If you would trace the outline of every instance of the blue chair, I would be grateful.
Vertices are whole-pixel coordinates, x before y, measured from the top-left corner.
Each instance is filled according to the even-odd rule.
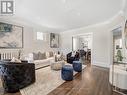
[[[73,67],[74,71],[79,72],[83,71],[82,70],[82,63],[79,61],[73,61]]]
[[[69,65],[64,65],[62,68],[61,72],[61,76],[63,80],[69,81],[73,80],[73,67]]]

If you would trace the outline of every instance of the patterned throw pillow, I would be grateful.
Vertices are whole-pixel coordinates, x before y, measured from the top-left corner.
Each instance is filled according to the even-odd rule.
[[[46,58],[49,58],[49,52],[45,52],[46,56]]]
[[[41,60],[46,59],[46,53],[44,53],[38,52],[38,59]]]
[[[13,57],[11,61],[12,62],[22,63],[20,62],[22,61],[18,59],[14,57]]]
[[[54,56],[53,52],[49,52],[49,57],[53,57]]]
[[[39,58],[38,53],[33,53],[33,58],[34,60],[38,60]]]
[[[57,61],[62,61],[62,58],[60,54],[58,55],[57,56]]]

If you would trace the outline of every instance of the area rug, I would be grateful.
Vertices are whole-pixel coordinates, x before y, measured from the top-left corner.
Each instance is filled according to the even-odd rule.
[[[61,79],[61,73],[62,72],[58,71],[51,70],[50,66],[48,67],[47,67],[40,69],[36,70],[36,82],[33,84],[27,87],[20,90],[21,94],[24,95],[46,95],[52,91],[65,82],[65,81]],[[87,66],[83,65],[83,69]],[[76,73],[77,72],[74,72],[74,76]]]

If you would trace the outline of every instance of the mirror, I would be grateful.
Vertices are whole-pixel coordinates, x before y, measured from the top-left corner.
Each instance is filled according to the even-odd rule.
[[[117,29],[112,30],[113,34],[113,61],[115,62],[122,61],[123,58],[122,53],[122,48],[123,48],[122,44],[123,46],[122,41],[122,27],[118,27],[120,28],[115,28]]]
[[[124,33],[125,45],[126,50],[127,48],[127,22],[126,20],[125,27]]]
[[[124,50],[123,44],[124,45],[122,42],[122,29],[123,31],[122,27],[118,27],[120,28],[115,28],[117,29],[112,30],[113,34],[113,41],[112,39],[113,43],[113,55],[114,61],[113,59],[113,64],[110,65],[110,69],[109,73],[110,71],[109,76],[109,80],[112,86],[113,92],[114,90],[113,94],[114,93],[117,95],[127,95],[127,81],[126,83],[127,75],[127,65],[125,59],[123,50]],[[127,32],[126,30],[125,35],[126,40],[125,44],[127,45]],[[127,49],[127,46],[126,47]]]

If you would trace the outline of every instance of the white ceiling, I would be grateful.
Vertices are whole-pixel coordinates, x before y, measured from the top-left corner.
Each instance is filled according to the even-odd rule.
[[[56,29],[60,29],[58,30],[63,31],[71,29],[79,28],[94,24],[98,23],[103,22],[109,19],[115,15],[122,9],[124,4],[122,2],[126,0],[15,0],[15,7],[16,5],[15,12],[15,16],[18,17],[25,19],[26,19],[32,22],[40,25],[46,27]]]

